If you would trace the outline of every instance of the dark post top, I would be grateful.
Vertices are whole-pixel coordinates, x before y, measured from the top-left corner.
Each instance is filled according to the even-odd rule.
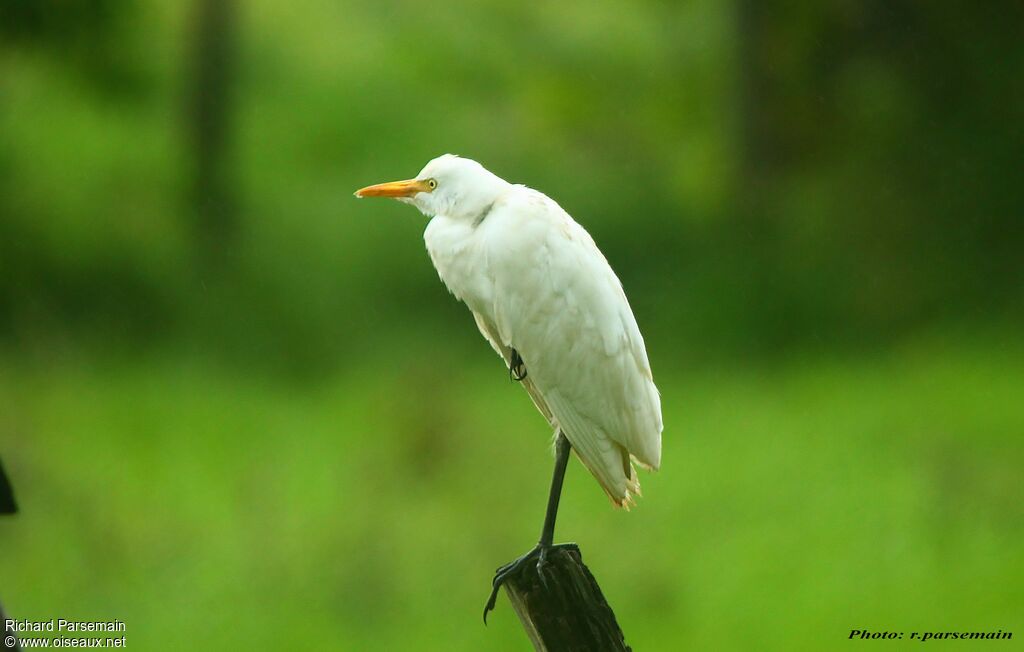
[[[506,592],[531,641],[538,652],[579,652],[590,651],[613,652],[631,652],[631,648],[625,644],[624,636],[594,577],[583,563],[580,551],[574,544],[550,550],[544,570],[545,584],[540,579],[535,564],[527,564],[504,584]]]

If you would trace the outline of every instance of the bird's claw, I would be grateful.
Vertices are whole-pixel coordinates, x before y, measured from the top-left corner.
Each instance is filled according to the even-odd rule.
[[[495,608],[498,593],[502,585],[513,575],[520,571],[527,563],[537,556],[536,568],[539,580],[545,590],[549,589],[546,574],[544,570],[548,563],[548,556],[551,550],[557,548],[564,548],[578,551],[578,546],[572,542],[567,544],[547,545],[539,544],[522,556],[498,568],[492,581],[492,589],[483,612],[483,620],[486,625],[488,612]]]
[[[501,587],[511,574],[516,572],[535,555],[539,554],[542,547],[539,543],[538,545],[525,554],[514,560],[498,568],[492,580],[492,589],[483,612],[483,619],[486,626],[488,612],[494,609],[499,591]]]
[[[524,361],[516,349],[512,348],[510,352],[509,371],[510,378],[512,381],[521,382],[527,377],[527,370]]]

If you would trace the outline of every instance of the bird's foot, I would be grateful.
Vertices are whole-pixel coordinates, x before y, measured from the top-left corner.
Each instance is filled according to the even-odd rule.
[[[484,623],[486,624],[488,612],[494,609],[499,589],[512,576],[522,571],[527,572],[531,562],[536,561],[536,570],[542,585],[546,588],[547,584],[544,568],[547,562],[547,558],[552,550],[559,549],[579,550],[577,544],[571,543],[547,545],[538,543],[535,547],[525,554],[510,562],[498,568],[492,581],[492,590],[483,612]]]
[[[516,349],[512,348],[510,352],[509,374],[512,381],[520,382],[527,377],[527,370],[524,361]]]

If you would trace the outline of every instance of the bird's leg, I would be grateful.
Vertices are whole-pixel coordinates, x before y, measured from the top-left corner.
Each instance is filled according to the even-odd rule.
[[[487,613],[494,608],[500,587],[508,578],[524,569],[530,561],[536,558],[536,568],[542,583],[546,586],[546,582],[543,569],[549,552],[553,549],[563,547],[576,548],[576,544],[565,544],[553,545],[555,524],[563,482],[571,449],[571,444],[563,433],[559,432],[556,442],[556,459],[545,517],[540,538],[536,546],[530,551],[509,563],[498,568],[492,581],[492,590],[484,610],[483,617],[486,624]]]
[[[510,354],[509,371],[510,379],[514,381],[523,381],[527,376],[527,370],[524,361],[516,349],[512,348]]]

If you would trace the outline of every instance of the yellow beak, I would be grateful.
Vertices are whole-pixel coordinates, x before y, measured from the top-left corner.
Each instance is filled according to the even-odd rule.
[[[410,197],[421,192],[425,192],[430,193],[432,189],[427,181],[421,180],[411,179],[407,180],[390,182],[373,185],[359,189],[354,193],[356,197],[360,198],[367,197],[388,197],[393,198]]]

